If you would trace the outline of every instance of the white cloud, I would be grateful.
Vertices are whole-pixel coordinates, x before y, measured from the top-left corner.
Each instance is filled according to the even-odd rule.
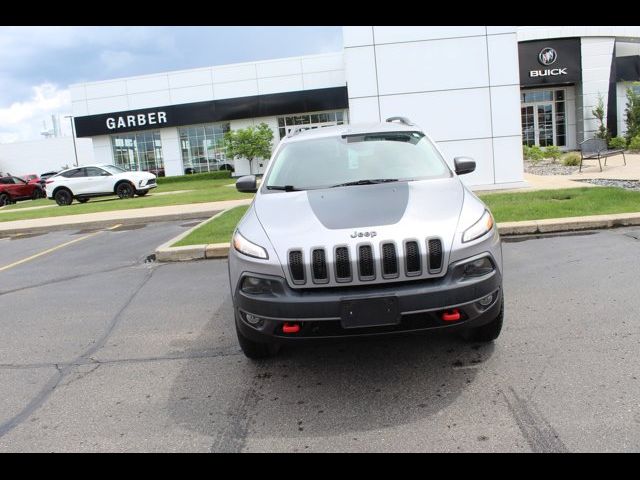
[[[49,126],[51,122],[51,114],[70,112],[71,108],[70,94],[68,89],[59,89],[54,84],[45,83],[32,88],[33,94],[29,100],[21,102],[15,102],[6,108],[0,108],[0,143],[38,139],[43,127],[42,122],[46,120]],[[63,132],[67,130],[62,122]]]

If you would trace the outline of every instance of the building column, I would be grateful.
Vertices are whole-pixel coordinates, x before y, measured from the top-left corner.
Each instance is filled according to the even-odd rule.
[[[615,43],[615,37],[582,37],[581,42],[581,56],[582,80],[581,85],[576,88],[576,121],[578,143],[594,136],[598,130],[598,120],[593,116],[592,111],[598,103],[598,95],[602,96],[605,107],[605,113],[607,112],[611,65]]]
[[[182,162],[178,130],[176,127],[160,129],[160,135],[162,147],[162,152],[165,171],[165,175],[168,176],[184,175],[183,163]]]

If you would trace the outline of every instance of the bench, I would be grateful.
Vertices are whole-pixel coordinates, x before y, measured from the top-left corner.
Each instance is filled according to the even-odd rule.
[[[582,165],[584,160],[598,159],[601,172],[602,169],[601,159],[604,158],[606,167],[607,157],[619,154],[623,155],[624,164],[626,167],[626,158],[624,153],[624,149],[619,149],[609,150],[606,139],[596,138],[591,138],[580,143],[581,158],[579,172],[581,172]]]

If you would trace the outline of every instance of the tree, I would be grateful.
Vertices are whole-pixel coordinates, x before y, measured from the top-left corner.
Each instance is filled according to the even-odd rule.
[[[605,123],[605,112],[603,98],[601,94],[598,94],[598,101],[596,107],[592,111],[592,113],[599,123],[598,131],[594,137],[604,139],[608,141],[610,137],[610,133]]]
[[[265,123],[260,123],[259,125],[231,131],[225,132],[223,147],[227,156],[233,158],[237,157],[249,159],[250,165],[250,173],[254,172],[253,165],[254,159],[259,158],[268,159],[271,155],[273,133],[269,126]]]
[[[627,88],[626,94],[627,98],[627,102],[625,112],[626,131],[625,135],[628,144],[632,138],[634,138],[640,134],[640,94],[636,93],[632,88]]]

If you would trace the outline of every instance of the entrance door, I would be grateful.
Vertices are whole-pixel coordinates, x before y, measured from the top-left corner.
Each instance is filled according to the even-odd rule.
[[[523,144],[529,146],[536,145],[542,147],[554,145],[555,131],[555,111],[553,102],[524,104],[521,107],[521,115]]]

